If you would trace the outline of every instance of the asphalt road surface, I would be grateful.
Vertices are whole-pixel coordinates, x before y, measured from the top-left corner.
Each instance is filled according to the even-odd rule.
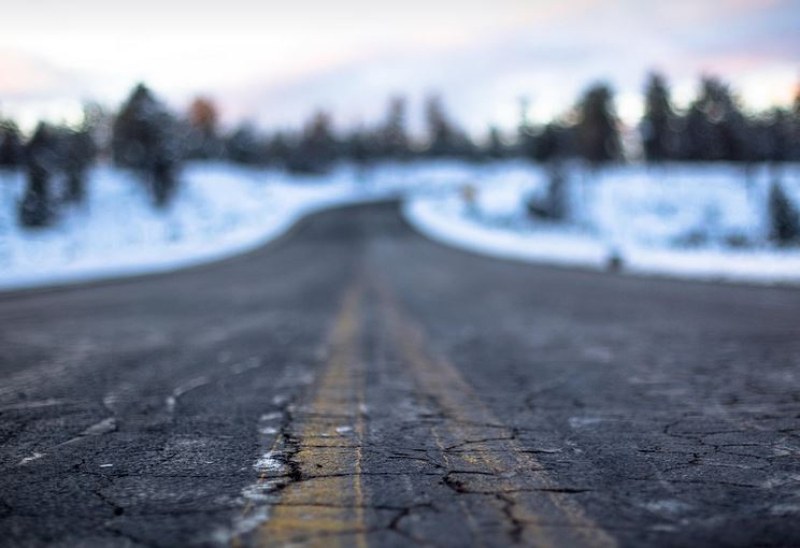
[[[296,543],[323,546],[701,546],[800,545],[800,291],[655,280],[495,261],[442,247],[416,234],[401,220],[396,203],[331,210],[304,220],[286,237],[257,252],[228,261],[173,274],[77,287],[0,295],[0,539],[1,546],[274,546]]]

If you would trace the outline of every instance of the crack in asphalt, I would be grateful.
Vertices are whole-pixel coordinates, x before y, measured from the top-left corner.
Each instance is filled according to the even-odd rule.
[[[3,446],[0,536],[9,544],[38,545],[56,541],[139,546],[229,545],[233,537],[247,547],[271,543],[267,524],[283,506],[309,543],[386,546],[602,545],[609,534],[625,546],[797,545],[800,414],[796,367],[800,353],[796,335],[798,297],[787,291],[731,289],[543,271],[448,254],[395,227],[388,233],[382,228],[397,221],[385,211],[332,216],[339,221],[299,233],[301,245],[285,245],[267,260],[258,254],[182,275],[0,301],[0,312],[21,338],[10,351],[0,394],[0,442]],[[353,309],[361,335],[346,355],[325,337],[341,291],[361,275],[362,305]],[[497,287],[484,284],[488,275],[497,276]],[[317,520],[314,531],[305,515]]]

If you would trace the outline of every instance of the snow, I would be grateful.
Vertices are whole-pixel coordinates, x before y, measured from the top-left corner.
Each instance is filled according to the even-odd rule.
[[[183,184],[175,202],[164,212],[157,211],[151,206],[142,186],[128,173],[104,165],[92,171],[88,187],[90,193],[87,205],[80,209],[67,212],[54,227],[43,230],[25,230],[17,225],[15,208],[25,186],[20,174],[7,175],[3,183],[5,193],[0,209],[0,288],[6,289],[134,275],[172,270],[227,257],[256,248],[285,232],[299,217],[313,210],[370,196],[354,187],[353,180],[332,178],[321,181],[296,183],[284,175],[223,164],[191,164],[182,173]]]
[[[767,194],[774,175],[764,166],[746,175],[741,167],[726,165],[684,165],[654,168],[639,166],[618,167],[592,172],[579,165],[568,165],[570,222],[557,223],[534,220],[525,213],[526,198],[545,192],[548,180],[547,173],[535,166],[527,168],[527,180],[518,173],[520,167],[511,165],[509,170],[514,176],[490,178],[477,183],[474,203],[468,204],[459,193],[436,196],[416,196],[405,204],[404,212],[409,221],[421,232],[443,243],[500,258],[599,269],[607,268],[612,257],[622,258],[624,270],[631,273],[754,283],[800,283],[800,248],[777,248],[768,242]],[[795,204],[800,204],[800,166],[794,165],[783,169],[781,180]]]
[[[274,457],[271,451],[259,457],[253,465],[254,469],[259,472],[277,471],[281,471],[285,466],[282,460]]]
[[[578,231],[555,230],[544,227],[534,234],[516,230],[507,225],[496,226],[478,219],[464,208],[459,197],[451,197],[441,200],[413,199],[404,206],[405,217],[422,233],[445,244],[501,258],[553,263],[584,267],[599,266],[606,257],[608,250],[600,241]]]
[[[172,205],[164,211],[154,210],[143,187],[131,173],[105,165],[98,166],[89,174],[87,204],[79,208],[66,208],[55,225],[44,230],[26,230],[17,225],[16,207],[24,192],[25,180],[22,173],[0,171],[0,290],[5,290],[115,278],[169,271],[222,259],[255,249],[285,233],[299,218],[311,212],[333,206],[386,198],[408,190],[435,192],[462,184],[474,171],[464,163],[443,161],[420,164],[387,164],[377,168],[363,169],[342,165],[326,176],[293,176],[281,170],[248,168],[225,163],[201,162],[187,164],[181,174],[181,188]]]
[[[497,257],[604,269],[611,254],[620,255],[628,272],[759,282],[797,282],[800,278],[800,252],[767,246],[766,199],[770,175],[765,168],[756,169],[747,185],[741,169],[733,166],[681,166],[658,169],[630,166],[592,173],[579,166],[569,166],[571,219],[569,223],[534,222],[526,215],[525,198],[545,190],[549,177],[543,169],[519,160],[477,164],[450,161],[385,164],[365,169],[342,165],[325,176],[296,177],[279,170],[249,168],[222,163],[189,163],[182,172],[182,186],[172,205],[164,211],[154,210],[141,184],[130,174],[103,164],[91,171],[86,205],[66,208],[55,225],[44,230],[25,230],[17,225],[16,207],[26,184],[21,173],[0,172],[0,289],[12,289],[163,272],[225,258],[257,248],[283,234],[302,216],[327,207],[405,194],[405,215],[421,232],[442,242]],[[800,203],[800,166],[787,167],[783,181],[796,203]],[[474,204],[466,205],[463,196],[465,184],[477,189]]]

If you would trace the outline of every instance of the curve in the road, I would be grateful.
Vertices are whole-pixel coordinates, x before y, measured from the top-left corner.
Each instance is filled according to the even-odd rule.
[[[199,544],[406,546],[411,543],[453,546],[518,544],[544,546],[795,544],[800,539],[795,496],[799,432],[800,292],[783,288],[754,288],[644,279],[492,261],[439,246],[418,236],[401,220],[396,203],[331,210],[306,219],[286,238],[263,250],[214,265],[142,279],[0,296],[0,425],[3,444],[0,483],[0,545],[56,544],[169,546]]]

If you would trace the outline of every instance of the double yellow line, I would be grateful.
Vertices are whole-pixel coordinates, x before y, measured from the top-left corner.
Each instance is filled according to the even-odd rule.
[[[304,545],[309,546],[367,546],[364,488],[362,484],[362,452],[365,441],[365,373],[363,314],[365,296],[375,297],[389,343],[399,350],[404,372],[411,375],[417,390],[436,404],[445,418],[432,432],[448,470],[445,481],[454,491],[483,495],[484,506],[473,514],[461,495],[455,495],[475,536],[476,544],[503,542],[477,525],[488,518],[502,519],[517,543],[534,546],[616,546],[616,541],[596,525],[567,494],[562,493],[537,460],[520,446],[511,433],[482,401],[452,363],[431,351],[422,328],[403,312],[390,288],[379,279],[364,275],[347,290],[328,339],[329,355],[314,388],[309,404],[296,410],[293,416],[294,478],[281,492],[279,501],[272,506],[268,520],[259,528],[255,543],[266,546]]]

